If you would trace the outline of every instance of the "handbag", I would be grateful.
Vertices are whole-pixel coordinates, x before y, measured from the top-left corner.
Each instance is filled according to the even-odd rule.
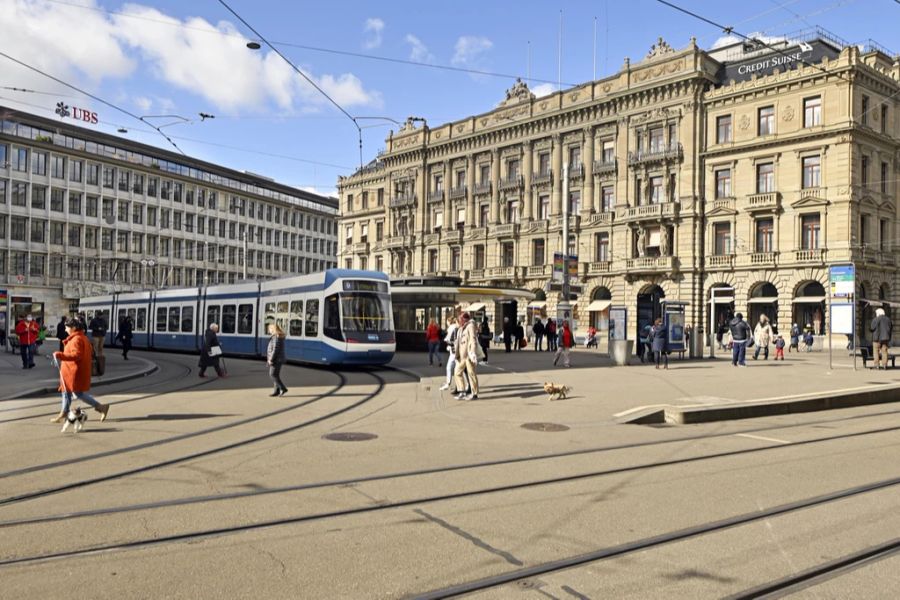
[[[525,348],[528,344],[527,340],[526,338],[522,338],[520,341],[520,348]]]
[[[222,351],[221,346],[211,346],[208,353],[210,357],[214,357],[222,355]]]

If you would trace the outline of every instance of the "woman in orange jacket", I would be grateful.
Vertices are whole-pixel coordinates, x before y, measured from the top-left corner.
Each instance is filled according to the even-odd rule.
[[[105,421],[110,405],[100,403],[89,393],[91,378],[92,348],[90,343],[85,334],[83,324],[75,319],[69,319],[66,324],[66,329],[68,336],[64,341],[64,351],[54,353],[54,357],[60,362],[60,368],[62,401],[61,412],[51,422],[62,422],[69,410],[73,396],[94,407],[101,415],[100,421]]]

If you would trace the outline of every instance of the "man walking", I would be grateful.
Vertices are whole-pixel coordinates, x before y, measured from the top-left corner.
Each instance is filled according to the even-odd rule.
[[[504,316],[504,319],[502,329],[502,335],[506,353],[511,353],[512,342],[514,334],[514,327],[509,318]]]
[[[540,318],[537,318],[534,324],[532,329],[534,334],[535,340],[535,344],[534,351],[542,351],[542,343],[544,335],[545,329],[543,324]]]
[[[890,319],[886,314],[883,308],[876,308],[876,316],[872,322],[871,327],[873,343],[873,354],[876,369],[887,369],[888,356],[890,343],[892,338],[892,323]],[[882,362],[882,353],[883,355],[883,365]]]
[[[760,315],[759,321],[754,331],[754,340],[756,344],[753,359],[757,360],[761,351],[764,351],[764,359],[767,360],[769,356],[769,350],[768,346],[772,339],[774,333],[766,315]]]
[[[750,339],[751,335],[751,330],[749,324],[744,321],[742,313],[736,313],[735,318],[729,322],[730,331],[732,338],[732,362],[733,366],[746,366],[745,358],[746,356],[746,346]]]
[[[460,328],[457,334],[456,351],[457,364],[455,370],[455,377],[457,393],[456,400],[478,400],[478,380],[476,371],[480,348],[475,324],[468,312],[464,312],[460,319]],[[468,377],[471,393],[465,394],[466,384],[463,374],[465,373]]]
[[[91,320],[88,326],[91,332],[91,344],[94,350],[94,354],[98,359],[103,356],[103,351],[107,329],[107,324],[99,312]]]
[[[19,339],[20,351],[23,367],[24,369],[34,368],[34,352],[39,332],[39,326],[30,313],[16,325],[15,332]]]

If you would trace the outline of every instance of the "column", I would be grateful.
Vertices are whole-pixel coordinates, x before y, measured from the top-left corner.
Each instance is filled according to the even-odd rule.
[[[594,193],[594,178],[592,172],[594,157],[594,147],[595,143],[594,130],[591,126],[584,129],[583,166],[584,171],[583,188],[583,205],[584,209],[589,209],[594,213],[599,212],[599,200]]]
[[[500,152],[497,148],[491,151],[492,158],[491,175],[492,188],[491,193],[491,200],[489,220],[491,225],[499,223],[499,214],[500,192],[499,188],[501,164],[500,159]]]
[[[559,134],[552,135],[552,159],[553,181],[553,189],[551,207],[551,215],[558,216],[562,214],[562,179],[563,175],[562,164],[562,140]]]
[[[533,198],[531,182],[533,171],[533,150],[531,141],[527,141],[523,144],[524,152],[524,186],[522,215],[524,221],[531,221],[533,213]]]
[[[418,269],[412,266],[407,271],[412,274],[422,274],[426,271],[424,244],[424,236],[428,229],[427,226],[428,221],[427,216],[427,178],[428,176],[427,163],[424,163],[421,168],[416,181],[418,216],[415,225],[415,233],[417,238],[415,246],[418,250],[419,260],[415,261],[418,265]],[[415,257],[411,257],[413,261]]]
[[[450,162],[445,160],[443,164],[443,191],[444,221],[443,230],[448,230],[454,228],[456,218],[454,214],[451,219],[452,206],[450,196],[450,191],[452,187],[452,183],[451,178],[452,174],[451,169]]]
[[[467,188],[466,195],[466,223],[473,227],[477,227],[477,219],[474,194],[476,163],[474,154],[470,154],[467,158],[466,177],[466,184]]]

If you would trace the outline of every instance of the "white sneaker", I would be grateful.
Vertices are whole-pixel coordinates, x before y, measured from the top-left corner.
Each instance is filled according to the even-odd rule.
[[[444,385],[440,386],[439,390],[444,391],[449,389],[450,385],[445,383]]]

